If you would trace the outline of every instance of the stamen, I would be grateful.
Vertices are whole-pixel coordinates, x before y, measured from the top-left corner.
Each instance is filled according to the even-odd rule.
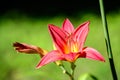
[[[77,41],[73,40],[70,35],[67,40],[67,45],[66,54],[70,53],[71,52],[78,52],[78,45]]]

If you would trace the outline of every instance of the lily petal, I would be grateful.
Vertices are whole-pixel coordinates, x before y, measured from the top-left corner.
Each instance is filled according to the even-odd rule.
[[[74,41],[76,41],[80,44],[78,45],[79,47],[79,51],[81,51],[83,47],[85,41],[89,30],[89,26],[88,28],[89,24],[89,22],[86,22],[82,24],[77,28],[76,29],[74,33],[73,32],[73,37]]]
[[[64,59],[59,52],[60,51],[54,50],[50,52],[46,55],[44,56],[43,57],[40,61],[36,67],[37,68],[39,68],[51,62],[53,62],[59,60],[63,60]]]
[[[87,58],[95,60],[97,60],[105,62],[105,60],[101,54],[96,50],[92,48],[88,47],[87,47],[83,49],[83,51],[79,57]]]
[[[79,56],[80,55],[79,52],[78,53],[74,53],[64,54],[63,55],[66,61],[72,62],[76,61],[76,60]]]
[[[31,45],[24,43],[15,42],[14,44],[13,42],[13,46],[15,49],[16,50],[19,52],[23,53],[32,54],[40,54],[41,56],[41,57],[47,53],[48,52],[36,46]]]
[[[74,28],[72,24],[68,18],[64,20],[62,28],[69,36],[74,30]]]
[[[54,42],[56,48],[62,52],[65,53],[63,52],[65,48],[66,42],[65,37],[66,39],[66,34],[62,31],[64,30],[62,30],[58,27],[55,26],[51,24],[48,25],[50,33]]]

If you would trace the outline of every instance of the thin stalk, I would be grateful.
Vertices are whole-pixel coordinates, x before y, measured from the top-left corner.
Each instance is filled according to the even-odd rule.
[[[72,80],[74,80],[74,74],[75,68],[76,66],[73,61],[71,64],[71,75],[73,78]]]
[[[70,80],[74,80],[74,74],[75,64],[73,63],[71,63],[71,70],[72,70],[70,74],[65,68],[63,64],[59,65],[59,66],[62,70],[64,74],[67,74],[70,78]]]
[[[101,14],[103,26],[105,39],[107,50],[109,61],[112,74],[114,80],[118,80],[115,68],[113,58],[111,46],[110,41],[109,35],[107,22],[106,17],[106,15],[104,9],[103,0],[99,0],[99,2]]]
[[[63,64],[59,65],[59,66],[62,70],[64,74],[67,74],[68,76],[72,76],[71,75],[65,68]]]

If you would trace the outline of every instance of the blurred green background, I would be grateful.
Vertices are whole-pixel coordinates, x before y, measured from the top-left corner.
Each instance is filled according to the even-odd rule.
[[[98,80],[112,80],[112,78],[107,55],[106,48],[103,31],[103,28],[99,11],[99,7],[95,8],[91,7],[93,9],[89,10],[87,8],[83,7],[81,7],[85,9],[82,9],[82,11],[80,7],[79,11],[75,12],[71,12],[67,11],[67,12],[63,11],[51,14],[47,13],[45,13],[50,11],[49,10],[45,12],[41,14],[33,11],[26,13],[25,13],[23,9],[22,13],[17,10],[21,10],[19,8],[15,9],[16,10],[9,8],[5,9],[6,11],[1,10],[0,19],[0,70],[0,80],[69,80],[68,76],[62,73],[61,69],[53,63],[51,63],[39,69],[35,69],[35,67],[39,61],[40,59],[39,55],[32,55],[20,53],[16,52],[13,47],[13,43],[17,41],[18,42],[30,44],[38,46],[47,50],[50,51],[53,49],[52,45],[52,41],[50,35],[48,31],[48,24],[53,24],[61,27],[63,22],[65,18],[69,18],[75,27],[84,22],[89,20],[90,22],[90,27],[89,25],[90,30],[86,41],[85,46],[90,46],[96,49],[105,57],[106,61],[105,63],[103,62],[96,61],[85,59],[78,59],[75,64],[76,64],[75,75],[75,80],[76,80],[80,77],[82,77],[87,74],[91,74],[98,78]],[[118,9],[110,11],[108,7],[107,16],[107,18],[111,43],[115,65],[117,72],[118,77],[120,80],[120,75],[119,77],[120,71],[120,42],[120,35],[119,37],[120,31],[120,10]],[[63,62],[66,68],[70,71],[70,64],[67,62]],[[89,78],[85,80],[94,80]],[[57,10],[57,8],[52,10],[56,12],[53,10]],[[66,10],[68,8],[62,8]],[[53,7],[50,8],[51,11]],[[96,10],[97,12],[94,11]]]

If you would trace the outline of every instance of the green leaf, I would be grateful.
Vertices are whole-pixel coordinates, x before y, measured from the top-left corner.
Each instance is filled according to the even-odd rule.
[[[95,76],[89,73],[86,73],[82,75],[77,79],[80,80],[98,80]]]

